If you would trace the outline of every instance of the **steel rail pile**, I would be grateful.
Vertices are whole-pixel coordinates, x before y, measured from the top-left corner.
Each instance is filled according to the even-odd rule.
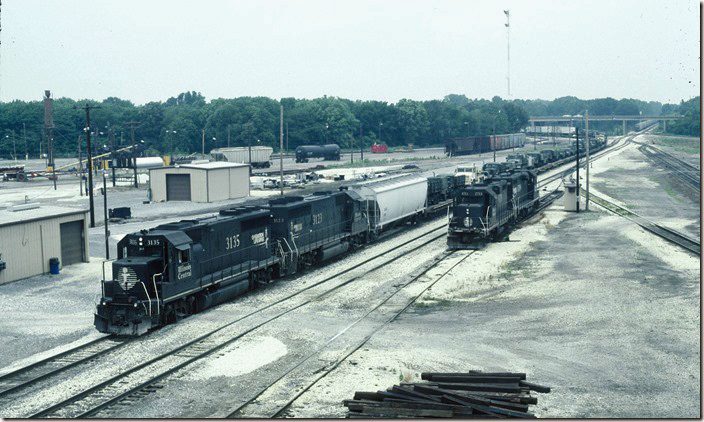
[[[529,405],[537,403],[537,398],[531,395],[531,391],[550,393],[550,388],[525,381],[526,373],[488,372],[470,371],[466,373],[422,373],[421,378],[427,382],[421,383],[402,383],[393,386],[385,391],[369,392],[356,392],[353,400],[346,400],[342,403],[348,408],[347,418],[407,418],[416,417],[439,418],[535,418],[534,414],[528,412]]]

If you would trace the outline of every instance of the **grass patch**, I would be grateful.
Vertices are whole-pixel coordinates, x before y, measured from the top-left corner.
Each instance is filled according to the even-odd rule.
[[[700,155],[700,151],[701,147],[699,138],[681,137],[654,136],[647,138],[657,145],[662,145],[667,146],[679,152],[694,155]]]
[[[680,203],[685,203],[681,194],[670,185],[672,184],[666,184],[662,183],[662,179],[658,177],[654,176],[649,176],[648,179],[658,184],[658,185],[665,193],[676,201]]]

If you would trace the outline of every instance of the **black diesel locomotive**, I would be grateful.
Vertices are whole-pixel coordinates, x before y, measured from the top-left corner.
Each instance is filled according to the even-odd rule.
[[[494,238],[503,233],[518,220],[537,207],[539,197],[537,189],[537,173],[532,170],[518,170],[510,172],[494,174],[485,178],[483,182],[458,189],[455,194],[452,207],[452,215],[449,222],[447,246],[451,249],[475,249],[482,245],[476,241],[483,241]]]
[[[118,244],[118,259],[112,263],[112,280],[102,280],[102,296],[95,315],[95,326],[101,332],[122,335],[141,335],[152,329],[229,300],[257,286],[337,256],[378,236],[369,210],[376,207],[353,190],[343,190],[336,192],[321,192],[305,197],[282,197],[270,201],[267,207],[250,206],[221,210],[217,216],[162,225],[125,236]],[[452,192],[438,192],[440,188],[453,189],[449,183],[431,178],[433,187],[431,204],[427,199],[427,188],[430,183],[419,184],[417,188],[425,190],[427,207],[418,213],[425,214],[439,209],[436,201],[440,198],[451,198]],[[394,225],[417,219],[418,215],[399,216]]]
[[[453,249],[478,249],[487,241],[498,238],[519,220],[539,206],[539,196],[537,190],[537,174],[576,159],[577,144],[573,141],[568,148],[554,150],[548,149],[532,153],[508,155],[506,163],[485,163],[483,170],[485,177],[482,183],[457,188],[455,191],[448,231],[448,248]],[[590,139],[590,152],[599,151],[606,146],[605,140]],[[580,151],[584,151],[585,145],[583,141],[579,141]]]

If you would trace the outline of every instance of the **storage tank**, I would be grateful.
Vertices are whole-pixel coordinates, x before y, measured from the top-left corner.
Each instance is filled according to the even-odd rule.
[[[156,168],[164,166],[164,160],[160,157],[136,157],[136,166],[138,169],[149,168]]]
[[[356,192],[362,199],[368,201],[368,212],[373,229],[382,230],[386,225],[420,213],[425,209],[428,186],[427,178],[407,174],[381,180],[368,181],[349,186],[349,190]]]
[[[316,145],[306,145],[298,146],[295,151],[296,159],[296,163],[308,162],[308,159],[315,158],[322,158],[325,160],[340,160],[340,147],[336,144],[327,144],[322,146]]]
[[[225,161],[235,163],[251,164],[255,168],[267,168],[271,166],[270,159],[271,155],[273,152],[273,148],[266,146],[253,146],[251,149],[251,163],[249,162],[250,152],[250,147],[234,147],[213,149],[210,153],[213,159],[217,161]]]

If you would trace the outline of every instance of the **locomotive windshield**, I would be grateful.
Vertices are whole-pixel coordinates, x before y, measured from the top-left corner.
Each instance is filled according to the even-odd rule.
[[[478,204],[480,205],[484,203],[484,196],[483,192],[479,191],[469,191],[465,196],[464,192],[460,197],[459,203],[464,204]]]

